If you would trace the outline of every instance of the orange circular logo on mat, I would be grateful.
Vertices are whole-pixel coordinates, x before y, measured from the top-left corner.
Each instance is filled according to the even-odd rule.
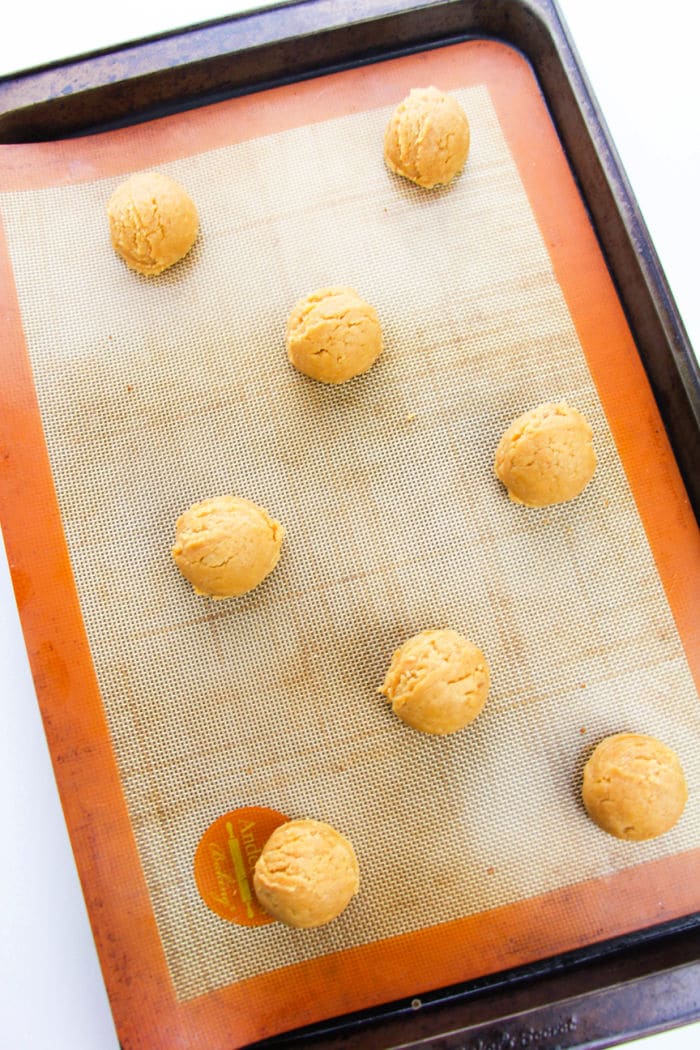
[[[253,890],[253,869],[265,843],[274,830],[290,819],[277,811],[260,807],[246,807],[229,812],[217,819],[205,832],[196,850],[194,861],[194,875],[198,890],[206,905],[223,919],[240,925],[255,926],[271,923],[275,920],[259,906]]]

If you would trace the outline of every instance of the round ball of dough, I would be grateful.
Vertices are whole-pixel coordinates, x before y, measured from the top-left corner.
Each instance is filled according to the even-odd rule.
[[[351,843],[330,825],[316,820],[299,819],[283,824],[275,830],[267,841],[256,863],[254,873],[254,889],[260,903],[273,917],[290,926],[300,928],[316,927],[329,922],[343,911],[359,888],[359,866]]]
[[[425,188],[449,183],[465,164],[470,146],[470,129],[468,119],[462,108],[454,98],[432,86],[427,88],[415,88],[395,109],[386,128],[384,140],[384,155],[387,166],[394,172]]]
[[[206,499],[193,505],[179,517],[176,523],[176,539],[172,552],[176,565],[198,594],[220,599],[241,595],[257,586],[276,567],[285,531],[280,523],[272,519],[265,510],[247,499],[227,495]]]
[[[458,731],[473,721],[481,711],[486,701],[490,683],[489,666],[482,652],[453,629],[423,631],[409,639],[395,652],[380,692],[391,702],[394,713],[413,728],[429,734],[444,735]]]
[[[146,275],[157,275],[183,258],[195,241],[198,231],[198,217],[195,205],[182,186],[167,176],[156,172],[134,174],[116,189],[107,205],[113,247],[131,269]]]
[[[511,500],[529,507],[542,507],[570,500],[579,495],[591,479],[596,467],[596,456],[592,443],[592,431],[584,417],[575,409],[565,404],[546,403],[518,417],[504,433],[496,451],[494,469],[498,478],[506,487]]]
[[[382,351],[382,335],[380,323],[375,309],[361,298],[352,288],[342,287],[322,288],[298,302],[289,317],[286,337],[289,360],[300,371],[311,378],[330,385],[342,383],[368,370]]]
[[[623,732],[604,739],[595,749],[584,769],[582,794],[584,805],[589,816],[603,830],[621,839],[639,841],[659,836],[674,826],[682,814],[688,794],[682,766],[675,752],[653,737]]]

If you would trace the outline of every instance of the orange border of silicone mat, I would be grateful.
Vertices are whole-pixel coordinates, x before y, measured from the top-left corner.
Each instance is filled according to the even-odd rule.
[[[79,606],[48,461],[5,241],[0,243],[0,303],[6,334],[1,353],[5,379],[0,417],[0,506],[15,589],[53,762],[119,1034],[126,1050],[184,1047],[223,1050],[303,1024],[501,970],[700,910],[699,849],[461,920],[287,967],[182,1003],[174,997],[115,764]],[[696,681],[700,678],[700,612],[692,603],[700,576],[700,537],[660,418],[601,253],[530,67],[520,54],[497,42],[473,41],[327,77],[297,84],[85,140],[0,148],[0,185],[4,190],[56,185],[113,175],[302,124],[394,103],[412,86],[436,83],[448,90],[481,82],[487,85],[543,235],[599,391]]]

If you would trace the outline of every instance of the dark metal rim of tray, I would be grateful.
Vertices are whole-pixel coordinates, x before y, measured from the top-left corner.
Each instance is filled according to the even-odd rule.
[[[561,16],[552,0],[304,0],[210,23],[0,79],[0,143],[44,141],[107,130],[279,84],[476,37],[492,37],[518,48],[532,64],[587,206],[637,344],[696,514],[700,517],[700,372],[658,259],[624,173]],[[700,1018],[700,914],[484,979],[341,1018],[267,1041],[263,1046],[337,1048],[435,1047],[441,1050],[513,1050],[600,1047]]]

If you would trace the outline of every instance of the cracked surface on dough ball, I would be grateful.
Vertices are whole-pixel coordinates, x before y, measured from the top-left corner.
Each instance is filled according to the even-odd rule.
[[[485,655],[475,646],[452,629],[426,630],[407,640],[394,654],[384,682],[379,691],[391,702],[394,713],[413,728],[429,734],[444,735],[456,732],[471,723],[480,713],[487,699],[490,683],[490,671]]]
[[[172,549],[172,556],[181,573],[192,585],[197,594],[222,599],[241,595],[257,586],[276,567],[285,531],[280,523],[271,518],[265,510],[247,499],[229,495],[206,499],[191,506],[176,522],[176,541]]]
[[[365,372],[374,364],[382,349],[382,334],[379,319],[374,308],[362,299],[353,288],[339,286],[323,288],[301,300],[295,305],[288,320],[286,340],[289,360],[300,371],[311,378],[327,384],[339,384]]]
[[[167,176],[156,172],[134,174],[117,188],[108,202],[107,209],[113,247],[131,269],[145,275],[157,275],[183,258],[192,246],[198,234],[198,217],[195,205],[182,186]]]
[[[545,403],[518,417],[504,433],[496,451],[494,469],[497,477],[506,487],[511,500],[529,507],[543,507],[573,499],[581,493],[593,476],[597,461],[592,442],[592,431],[584,417],[575,409],[563,403]]]
[[[310,928],[326,924],[339,915],[346,907],[359,888],[359,867],[352,844],[331,826],[321,821],[301,819],[288,822],[275,830],[266,843],[256,863],[253,882],[256,895],[263,908],[280,921],[295,928]]]
[[[585,808],[590,818],[603,830],[620,839],[640,841],[656,837],[671,829],[679,820],[689,795],[681,763],[675,752],[654,737],[631,733],[622,733],[605,738],[594,750],[584,769],[582,795]]]
[[[425,188],[449,183],[466,164],[470,143],[470,126],[464,110],[453,97],[432,86],[425,88],[414,88],[393,112],[385,132],[384,143],[384,155],[387,166],[394,172]]]

